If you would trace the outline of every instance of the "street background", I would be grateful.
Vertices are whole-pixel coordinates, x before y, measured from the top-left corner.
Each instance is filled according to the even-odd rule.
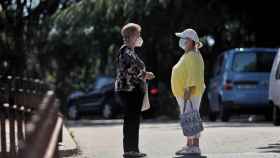
[[[130,22],[139,23],[142,27],[143,47],[136,51],[146,64],[148,71],[152,71],[157,77],[148,84],[152,94],[156,94],[156,103],[152,102],[153,111],[144,114],[145,119],[140,131],[140,139],[143,152],[147,152],[150,158],[168,158],[173,157],[175,151],[185,143],[178,123],[178,110],[175,98],[171,95],[170,84],[170,79],[172,67],[179,59],[183,53],[178,44],[178,38],[174,37],[174,32],[180,32],[187,28],[195,29],[204,45],[201,51],[205,64],[205,80],[207,88],[214,71],[214,64],[217,60],[217,56],[230,49],[259,47],[270,48],[280,48],[280,23],[278,23],[279,15],[279,6],[276,1],[251,1],[237,0],[233,1],[213,0],[71,0],[0,0],[0,76],[18,76],[31,79],[39,79],[49,84],[55,92],[60,101],[60,111],[65,115],[65,122],[78,144],[81,153],[71,157],[86,158],[111,158],[122,157],[122,122],[120,118],[111,116],[110,107],[100,104],[102,118],[78,116],[78,103],[70,104],[71,97],[88,94],[92,94],[92,88],[98,76],[108,76],[114,80],[116,69],[116,55],[123,42],[120,33],[121,27]],[[268,117],[255,120],[252,116],[252,122],[248,122],[248,116],[233,116],[229,122],[220,122],[220,118],[215,118],[216,122],[209,122],[209,99],[205,91],[201,107],[201,113],[205,121],[205,130],[201,139],[203,156],[211,158],[275,158],[280,157],[280,128],[272,125],[272,109],[265,115]],[[262,83],[268,92],[268,80]],[[104,97],[103,91],[99,91],[102,95],[94,96],[98,99]],[[109,105],[111,96],[107,96],[106,105]],[[88,114],[93,117],[98,114]],[[70,115],[72,120],[68,120]]]

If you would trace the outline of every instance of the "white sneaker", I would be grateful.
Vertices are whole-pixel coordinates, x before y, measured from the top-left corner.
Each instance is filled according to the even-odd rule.
[[[193,148],[192,146],[193,154],[199,154],[200,156],[201,152],[201,151],[199,147],[198,146],[194,146]]]
[[[188,146],[185,146],[181,149],[179,150],[174,154],[179,155],[185,155],[192,154],[196,154],[200,155],[201,153],[201,151],[199,147],[195,147],[191,146],[192,147]]]

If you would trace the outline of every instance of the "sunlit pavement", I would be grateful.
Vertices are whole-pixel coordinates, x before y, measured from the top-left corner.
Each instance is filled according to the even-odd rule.
[[[205,122],[205,128],[201,140],[202,157],[213,158],[280,158],[280,127],[275,127],[269,122],[250,123],[246,121],[237,119],[229,123],[216,122],[218,123]],[[79,121],[68,121],[67,125],[73,133],[81,151],[80,155],[72,157],[83,158],[122,158],[122,120],[81,120]],[[177,122],[151,123],[151,122],[141,123],[140,138],[140,145],[142,151],[148,154],[148,158],[170,158],[174,157],[174,152],[180,148],[184,143],[184,138]],[[189,156],[193,158],[198,156]]]

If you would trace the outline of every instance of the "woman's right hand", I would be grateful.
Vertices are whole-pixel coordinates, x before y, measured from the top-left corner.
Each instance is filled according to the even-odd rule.
[[[155,75],[151,72],[146,72],[145,79],[150,80],[154,79],[155,77]]]

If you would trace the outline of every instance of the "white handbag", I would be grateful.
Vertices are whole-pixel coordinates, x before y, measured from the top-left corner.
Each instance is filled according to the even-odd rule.
[[[146,88],[145,93],[145,95],[144,95],[142,107],[141,111],[145,111],[150,109],[150,105],[148,91],[148,87],[146,83],[145,85],[145,90]]]

